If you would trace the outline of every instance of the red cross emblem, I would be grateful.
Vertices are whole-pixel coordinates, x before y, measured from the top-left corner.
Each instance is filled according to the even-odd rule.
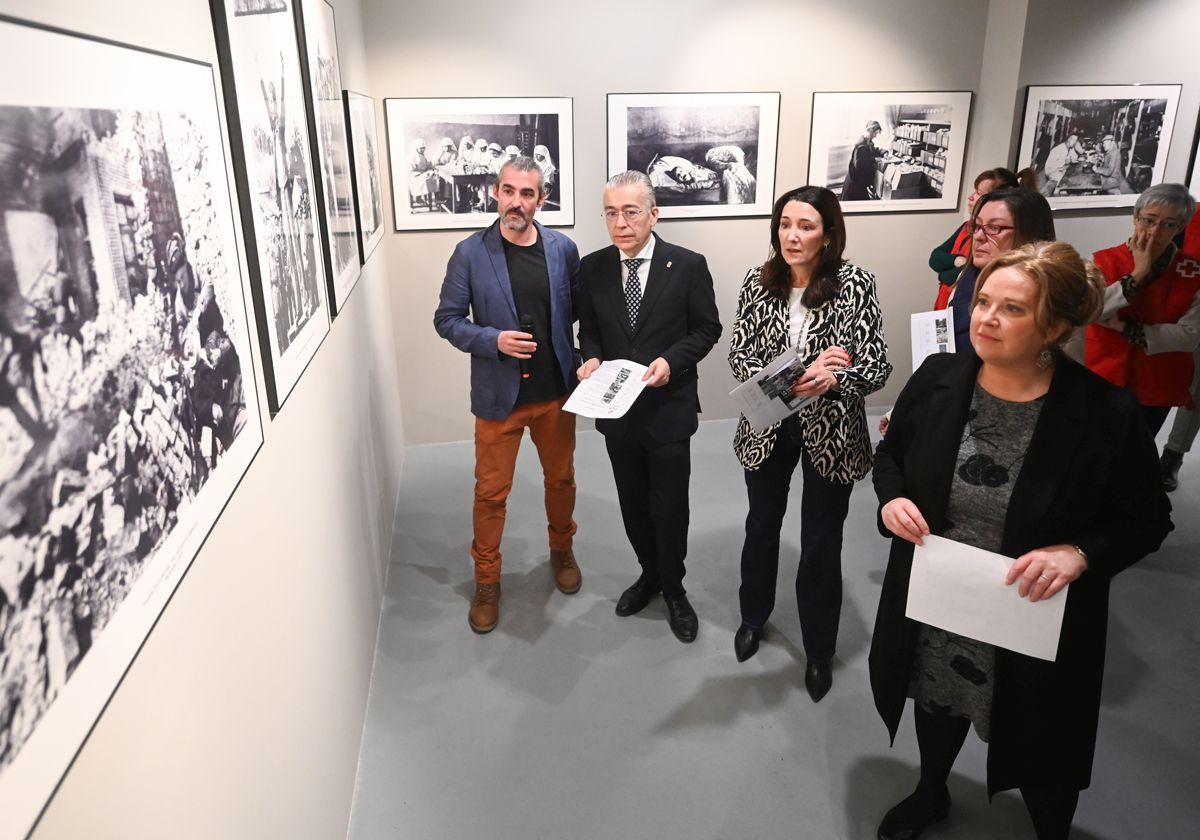
[[[1191,258],[1186,258],[1179,261],[1176,266],[1176,273],[1181,277],[1188,279],[1200,277],[1200,262]]]

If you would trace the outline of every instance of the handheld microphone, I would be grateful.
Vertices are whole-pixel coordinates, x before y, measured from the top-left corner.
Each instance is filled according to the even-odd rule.
[[[532,316],[527,314],[522,314],[519,318],[519,324],[520,330],[533,336],[534,330],[534,322]],[[529,380],[531,373],[528,366],[528,360],[524,359],[519,359],[520,374],[522,380]]]

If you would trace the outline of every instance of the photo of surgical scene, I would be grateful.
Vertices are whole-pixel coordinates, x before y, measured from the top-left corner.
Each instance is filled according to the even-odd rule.
[[[213,200],[213,183],[226,177],[221,147],[212,148],[188,114],[122,110],[0,106],[0,769],[12,761],[118,609],[158,548],[175,529],[191,526],[193,505],[250,419],[245,380],[252,362],[245,354],[247,325],[229,207]]]
[[[1022,162],[1038,171],[1040,189],[1046,197],[1139,194],[1151,185],[1162,141],[1163,124],[1168,102],[1165,98],[1147,99],[1048,99],[1040,101],[1031,160]]]
[[[654,186],[656,201],[661,206],[743,205],[756,203],[761,114],[758,106],[641,106],[627,109],[627,169],[646,172]]]
[[[945,191],[946,170],[955,108],[947,104],[906,104],[884,105],[862,103],[857,100],[846,100],[837,117],[838,135],[825,138],[828,154],[824,185],[838,195],[843,202],[942,198]]]
[[[557,164],[559,160],[559,114],[477,114],[430,117],[411,116],[405,119],[403,130],[407,168],[395,176],[405,178],[410,212],[414,214],[474,214],[495,212],[495,200],[491,192],[504,162],[520,156],[532,157],[541,168],[546,197],[542,210],[555,211],[563,209]]]

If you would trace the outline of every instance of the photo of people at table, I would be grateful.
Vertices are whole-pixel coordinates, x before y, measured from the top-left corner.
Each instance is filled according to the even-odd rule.
[[[411,212],[462,214],[495,212],[495,200],[491,189],[502,164],[521,155],[534,158],[542,169],[546,196],[545,209],[555,210],[561,207],[556,166],[559,146],[558,114],[490,114],[443,116],[411,120],[405,124],[407,154],[405,177]]]
[[[1141,99],[1045,99],[1039,102],[1036,131],[1031,160],[1024,162],[1038,170],[1041,193],[1047,197],[1140,194],[1151,184],[1162,141],[1164,118],[1168,101],[1162,98]]]

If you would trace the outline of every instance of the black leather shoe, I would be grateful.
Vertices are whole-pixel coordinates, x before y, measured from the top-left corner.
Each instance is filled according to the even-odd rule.
[[[685,595],[671,597],[664,595],[664,600],[668,610],[669,625],[675,636],[682,642],[691,643],[696,639],[698,630],[698,617]]]
[[[734,635],[734,650],[738,662],[743,662],[755,655],[759,647],[759,643],[764,637],[764,632],[762,628],[754,628],[743,622]]]
[[[1160,464],[1165,492],[1172,492],[1178,488],[1178,475],[1183,459],[1183,454],[1168,448],[1164,447],[1160,459]]]
[[[644,577],[639,577],[637,581],[623,592],[617,602],[615,610],[616,615],[623,617],[634,615],[644,609],[653,597],[661,591],[661,586],[657,583],[648,580]]]
[[[914,840],[928,827],[947,818],[951,803],[948,791],[944,786],[941,793],[930,796],[917,791],[888,811],[880,825],[877,832],[877,840]]]
[[[832,685],[832,678],[831,665],[829,661],[821,662],[808,661],[805,672],[805,686],[814,703],[819,702],[828,692]]]

